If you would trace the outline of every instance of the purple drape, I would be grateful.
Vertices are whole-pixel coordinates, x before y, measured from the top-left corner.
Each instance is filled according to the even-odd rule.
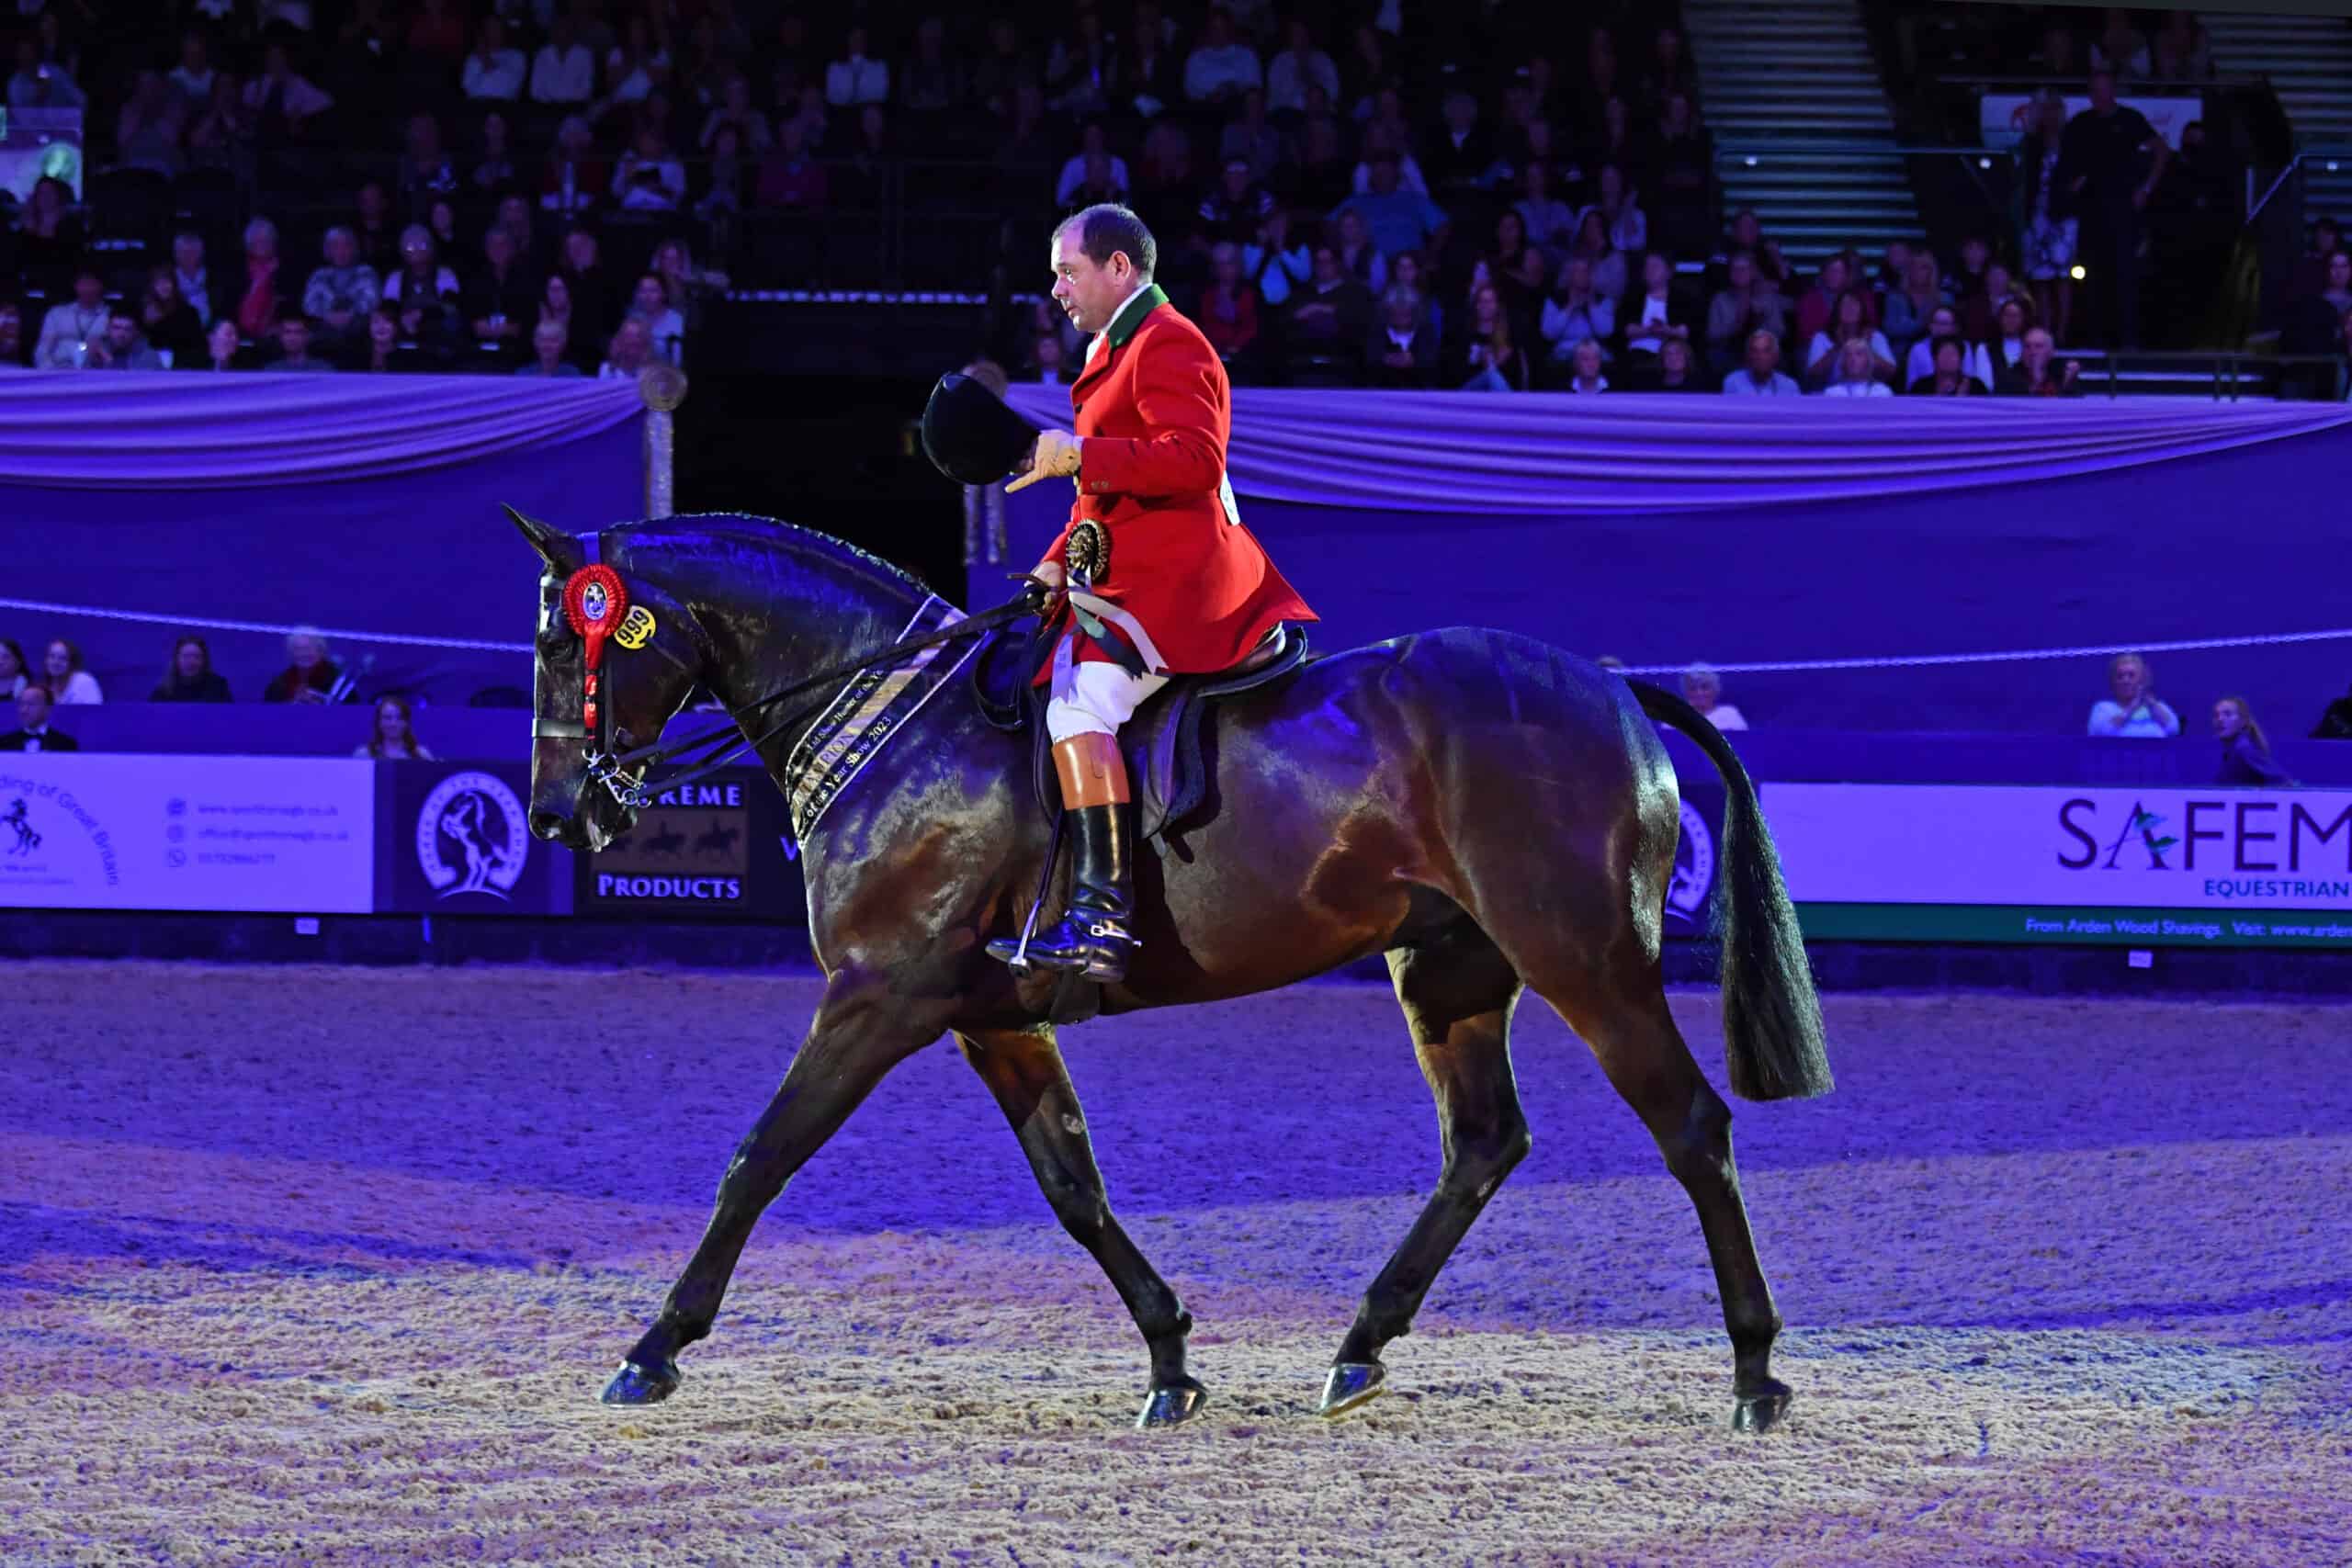
[[[2125,468],[2352,427],[2352,408],[2340,404],[2241,404],[2156,400],[1764,400],[1711,396],[1576,397],[1566,394],[1410,393],[1236,389],[1227,468],[1245,512],[1251,498],[1369,511],[1609,515],[1832,502],[2026,483]],[[1009,400],[1034,419],[1067,428],[1071,419],[1068,388],[1029,384],[1013,387]]]
[[[229,488],[366,479],[444,468],[569,443],[635,422],[644,410],[634,380],[553,381],[502,377],[60,371],[0,377],[0,483],[81,489]]]

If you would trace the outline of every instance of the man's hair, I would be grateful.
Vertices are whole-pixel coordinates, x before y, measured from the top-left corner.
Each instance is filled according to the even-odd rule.
[[[19,696],[38,693],[45,703],[54,706],[54,695],[44,683],[36,682],[28,682],[19,692]]]
[[[1106,265],[1114,254],[1125,253],[1142,278],[1148,283],[1156,274],[1157,244],[1148,227],[1131,209],[1117,203],[1100,203],[1087,207],[1062,220],[1056,230],[1056,236],[1075,231],[1080,251],[1098,266]]]
[[[115,320],[122,320],[131,321],[135,326],[140,323],[141,318],[137,308],[127,300],[114,305],[108,311],[109,323]]]

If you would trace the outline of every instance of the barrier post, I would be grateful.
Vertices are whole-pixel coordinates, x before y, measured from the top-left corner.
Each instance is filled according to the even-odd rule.
[[[650,519],[666,518],[675,513],[673,411],[684,401],[688,389],[687,378],[674,367],[660,365],[646,368],[639,378],[639,389],[648,411],[644,430],[646,469],[645,515]]]

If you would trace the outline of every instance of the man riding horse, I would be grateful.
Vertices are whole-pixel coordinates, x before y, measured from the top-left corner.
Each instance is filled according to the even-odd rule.
[[[1060,923],[1028,943],[1027,962],[1113,983],[1123,978],[1132,947],[1134,806],[1117,731],[1170,674],[1215,672],[1240,662],[1283,622],[1317,619],[1240,521],[1226,469],[1230,400],[1229,378],[1214,348],[1153,281],[1157,244],[1145,224],[1127,208],[1103,203],[1066,218],[1052,236],[1053,299],[1092,340],[1071,392],[1075,429],[1042,431],[1014,491],[1048,477],[1070,477],[1077,491],[1069,523],[1034,573],[1054,652],[1037,679],[1051,685],[1046,717],[1062,800],[1077,827],[1071,897]],[[1019,944],[995,941],[990,954],[1010,961]]]

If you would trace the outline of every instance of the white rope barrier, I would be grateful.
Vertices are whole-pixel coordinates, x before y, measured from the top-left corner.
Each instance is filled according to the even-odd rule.
[[[314,631],[332,641],[386,644],[477,651],[528,653],[533,649],[529,642],[512,642],[371,632],[336,628],[231,620],[181,615],[161,615],[145,613],[0,597],[0,608],[209,630],[259,633],[284,636],[299,631]]]

